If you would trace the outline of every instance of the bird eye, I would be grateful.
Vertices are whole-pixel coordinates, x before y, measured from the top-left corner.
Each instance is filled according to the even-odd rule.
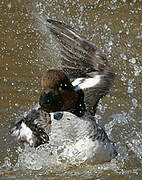
[[[57,90],[62,91],[62,87],[58,87],[60,88]]]

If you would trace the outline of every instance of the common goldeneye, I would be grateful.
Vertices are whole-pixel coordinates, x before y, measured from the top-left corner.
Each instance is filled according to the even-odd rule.
[[[13,136],[17,136],[20,141],[26,142],[35,147],[45,143],[48,143],[55,140],[57,136],[61,137],[57,139],[65,143],[67,137],[65,132],[71,132],[74,141],[62,151],[62,155],[68,154],[71,157],[78,148],[78,152],[82,146],[90,158],[101,159],[104,161],[109,161],[117,155],[116,149],[113,142],[111,142],[103,129],[96,124],[94,117],[99,100],[108,92],[112,85],[114,80],[115,74],[113,70],[109,65],[105,55],[94,45],[70,26],[54,20],[48,19],[46,26],[55,39],[59,46],[61,57],[61,66],[62,70],[51,69],[46,71],[43,75],[41,80],[42,92],[37,106],[14,124],[11,131]],[[72,148],[75,149],[70,153],[69,153]],[[55,144],[58,144],[57,140]]]

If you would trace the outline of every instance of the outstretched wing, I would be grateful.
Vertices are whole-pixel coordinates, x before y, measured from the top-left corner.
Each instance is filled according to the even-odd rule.
[[[37,107],[36,107],[26,114],[20,119],[12,125],[11,131],[11,135],[17,137],[18,140],[24,142],[28,143],[31,147],[32,146],[36,147],[40,145],[48,142],[49,141],[49,137],[50,125],[51,119],[48,113],[44,112],[41,111],[38,105]]]
[[[88,41],[85,37],[81,35],[75,30],[70,26],[60,22],[49,19],[47,21],[47,27],[54,36],[59,45],[61,54],[62,56],[62,61],[61,63],[63,71],[67,74],[69,78],[75,80],[71,83],[77,88],[79,88],[83,89],[85,96],[85,101],[87,109],[93,116],[95,113],[97,104],[98,104],[99,99],[105,95],[111,87],[112,86],[115,74],[113,70],[108,64],[108,62],[104,54],[94,45]]]

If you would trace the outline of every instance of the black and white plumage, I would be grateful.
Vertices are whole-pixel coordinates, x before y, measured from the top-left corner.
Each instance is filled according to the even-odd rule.
[[[100,98],[102,98],[109,90],[112,86],[114,80],[115,74],[113,70],[108,63],[106,56],[93,44],[88,41],[85,37],[81,35],[70,26],[60,22],[49,19],[47,21],[47,28],[49,28],[51,33],[53,34],[56,40],[59,44],[60,50],[62,57],[62,61],[61,65],[62,69],[66,74],[69,78],[73,80],[72,84],[74,85],[72,86],[77,86],[76,89],[79,88],[83,90],[85,96],[84,99],[86,105],[87,111],[91,113],[91,115],[94,115],[96,111],[96,108]]]
[[[16,121],[12,126],[11,131],[12,136],[13,136],[17,137],[19,141],[28,143],[31,146],[37,147],[38,146],[45,143],[48,143],[49,139],[49,136],[48,136],[50,132],[51,119],[49,113],[42,111],[39,107],[39,105],[37,105],[37,106],[27,113],[21,118]]]
[[[112,85],[114,80],[115,74],[113,70],[109,65],[105,55],[100,52],[97,47],[88,41],[85,37],[81,35],[71,27],[63,23],[49,19],[47,21],[47,27],[59,45],[61,55],[61,66],[63,74],[61,81],[56,78],[60,71],[55,71],[51,72],[56,75],[52,80],[48,78],[48,71],[44,79],[43,92],[38,107],[14,124],[12,131],[12,135],[17,136],[19,140],[25,141],[31,145],[36,147],[41,144],[53,142],[61,144],[60,142],[67,143],[67,137],[65,132],[71,132],[71,135],[74,139],[71,144],[68,144],[62,153],[63,156],[69,154],[70,149],[75,149],[78,147],[88,146],[87,153],[89,158],[93,158],[100,162],[109,161],[117,155],[115,145],[111,142],[103,129],[96,124],[94,117],[99,100],[108,92]],[[41,101],[44,102],[54,101],[54,110],[46,108],[50,105],[45,103],[43,109]],[[61,138],[55,138],[55,133],[59,137]],[[50,96],[50,100],[44,99]],[[60,102],[59,108],[55,108]],[[73,132],[77,132],[77,135],[73,135]],[[55,80],[58,82],[54,84]],[[91,147],[88,145],[91,144]],[[58,139],[58,141],[54,140]],[[78,144],[82,143],[82,145]]]

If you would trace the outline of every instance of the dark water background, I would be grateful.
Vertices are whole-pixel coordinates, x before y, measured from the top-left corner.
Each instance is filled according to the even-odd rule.
[[[63,1],[59,0],[52,1],[52,0],[45,1],[33,0],[29,1],[15,0],[1,0],[0,3],[0,142],[1,146],[0,151],[0,179],[98,179],[105,180],[109,179],[113,180],[122,179],[138,180],[142,179],[142,86],[142,77],[141,73],[142,69],[142,1],[112,0],[104,1],[94,0],[90,1],[84,0],[67,0]],[[48,61],[50,57],[50,47],[46,43],[46,36],[44,26],[38,24],[40,16],[45,16],[62,21],[73,26],[89,39],[102,49],[106,53],[109,60],[117,75],[115,82],[110,94],[105,97],[99,105],[97,115],[98,122],[107,132],[110,138],[116,142],[119,155],[115,161],[115,165],[108,163],[94,167],[90,167],[86,165],[79,167],[71,167],[60,170],[56,169],[50,171],[46,170],[39,171],[31,170],[27,170],[15,168],[18,158],[20,145],[13,140],[9,134],[9,130],[12,123],[21,115],[26,111],[34,106],[38,101],[40,93],[40,77],[46,68],[41,61]],[[54,51],[52,51],[52,57],[54,57]]]

